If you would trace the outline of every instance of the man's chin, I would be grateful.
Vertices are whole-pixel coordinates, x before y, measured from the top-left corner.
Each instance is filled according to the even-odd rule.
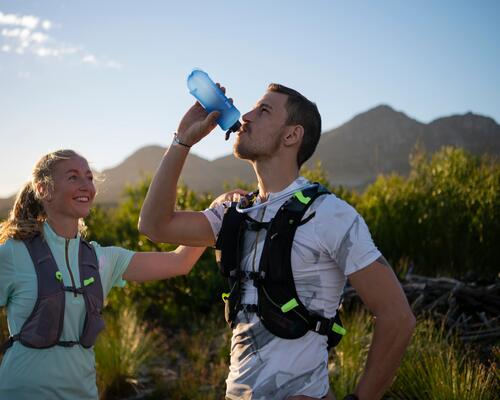
[[[233,154],[236,158],[247,161],[253,161],[255,158],[253,154],[245,153],[247,152],[242,151],[235,146],[233,149]]]
[[[233,147],[233,155],[237,158],[243,160],[247,160],[251,161],[251,157],[250,157],[242,146],[237,142],[236,142]]]

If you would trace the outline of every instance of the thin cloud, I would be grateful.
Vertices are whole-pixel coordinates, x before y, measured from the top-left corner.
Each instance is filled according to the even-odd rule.
[[[51,28],[52,26],[52,22],[48,21],[49,20],[44,20],[42,23],[42,28],[46,30],[52,29]]]
[[[123,65],[115,61],[107,61],[105,64],[106,67],[113,69],[122,69]]]
[[[85,63],[94,64],[92,65],[97,65],[97,60],[95,56],[91,54],[86,54],[82,59],[83,62]]]
[[[112,69],[120,69],[123,67],[122,64],[112,60],[107,60],[99,59],[92,54],[88,54],[83,57],[82,58],[82,62],[92,65],[96,67],[100,67],[101,66]]]
[[[48,34],[54,25],[52,21],[31,15],[4,14],[0,10],[0,48],[2,52],[23,55],[29,53],[39,57],[52,57],[60,59],[70,56],[79,56],[80,61],[85,64],[89,64],[98,67],[102,67],[116,69],[121,69],[123,65],[113,60],[99,58],[95,55],[85,50],[80,46],[64,43]],[[81,53],[85,53],[82,57]]]
[[[6,25],[21,26],[30,29],[34,29],[39,25],[40,19],[34,16],[30,15],[23,16],[19,16],[16,14],[5,14],[0,11],[0,25]]]

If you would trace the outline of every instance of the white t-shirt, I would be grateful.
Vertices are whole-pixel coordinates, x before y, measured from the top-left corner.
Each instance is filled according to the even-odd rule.
[[[302,219],[316,213],[312,219],[298,228],[295,234],[291,257],[292,269],[298,296],[307,309],[329,318],[333,317],[338,306],[347,276],[369,265],[382,255],[374,245],[365,222],[352,206],[332,195],[324,195],[315,200]],[[262,324],[256,314],[239,311],[231,343],[231,362],[227,385],[226,399],[280,399],[299,394],[315,397],[324,397],[328,392],[327,337],[311,331],[299,339],[282,339],[271,334]],[[246,271],[258,271],[266,231],[245,231],[241,268]],[[264,222],[270,221],[287,198],[273,203],[273,199],[287,193],[292,194],[310,182],[300,177],[282,191],[270,194],[268,200],[269,205],[248,213],[251,218]],[[216,237],[221,228],[225,205],[205,210],[204,214],[209,221]],[[258,293],[252,281],[248,280],[242,286],[242,304],[257,304]],[[258,198],[253,205],[259,204]]]

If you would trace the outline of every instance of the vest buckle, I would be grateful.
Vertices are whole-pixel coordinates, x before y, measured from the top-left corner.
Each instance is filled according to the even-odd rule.
[[[333,325],[333,320],[326,319],[322,318],[317,320],[312,330],[317,333],[322,335],[326,335],[329,331],[330,330],[332,325]]]
[[[263,271],[255,272],[254,273],[253,282],[254,286],[258,288],[264,281],[266,273],[262,270]]]

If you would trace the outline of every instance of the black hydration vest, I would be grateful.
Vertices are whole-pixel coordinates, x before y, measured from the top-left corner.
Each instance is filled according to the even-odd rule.
[[[61,273],[47,243],[40,234],[24,241],[34,265],[37,276],[38,288],[38,296],[32,312],[23,325],[19,333],[10,337],[8,341],[0,348],[2,352],[11,347],[14,341],[18,340],[25,346],[32,348],[41,349],[49,348],[57,345],[67,347],[78,345],[88,348],[93,346],[99,333],[104,329],[104,321],[102,317],[103,301],[103,291],[95,251],[91,245],[80,238],[79,251],[79,266],[81,287],[64,286]],[[60,341],[63,327],[65,306],[65,295],[67,291],[83,296],[86,308],[86,313],[83,331],[78,341]]]
[[[282,205],[272,220],[266,223],[254,220],[245,213],[237,212],[235,203],[226,209],[216,246],[216,256],[222,275],[228,278],[231,292],[223,294],[226,321],[233,329],[236,315],[241,309],[256,312],[265,327],[276,336],[288,339],[300,338],[310,330],[328,336],[328,348],[336,346],[346,332],[341,323],[338,310],[334,318],[328,319],[308,311],[297,295],[291,264],[291,254],[295,233],[298,227],[306,223],[314,217],[315,212],[302,221],[302,218],[315,199],[330,192],[320,184],[296,193]],[[242,271],[240,266],[245,230],[258,231],[262,229],[267,231],[258,271],[252,272]],[[251,279],[258,290],[258,305],[241,304],[241,286],[244,279]]]

